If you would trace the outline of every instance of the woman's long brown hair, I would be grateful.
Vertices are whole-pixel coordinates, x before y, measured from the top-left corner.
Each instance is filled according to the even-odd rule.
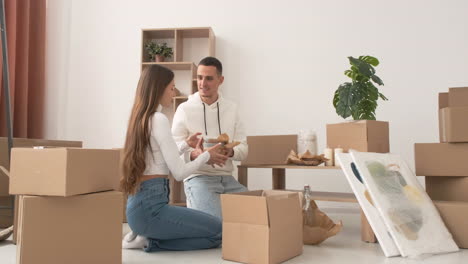
[[[134,103],[129,120],[124,149],[122,171],[123,169],[123,177],[120,183],[121,191],[126,194],[135,194],[138,190],[140,183],[140,176],[143,175],[146,165],[146,156],[148,147],[151,147],[150,140],[151,130],[150,132],[151,123],[151,119],[157,110],[160,101],[166,88],[174,78],[174,73],[170,70],[164,67],[157,65],[153,65],[145,67],[142,72],[139,80]]]

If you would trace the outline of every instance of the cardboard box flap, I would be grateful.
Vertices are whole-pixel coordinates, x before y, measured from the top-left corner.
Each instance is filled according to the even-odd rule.
[[[267,197],[269,218],[270,222],[270,244],[269,248],[270,256],[270,263],[280,263],[289,259],[302,253],[302,247],[303,243],[302,236],[302,212],[298,193],[284,192],[280,192],[276,191],[276,193],[272,193]],[[288,232],[284,232],[284,230],[288,230]],[[287,247],[283,245],[291,245]]]
[[[268,213],[266,201],[266,197],[262,197],[262,191],[253,191],[251,192],[236,194],[221,194],[222,211],[223,221],[226,222],[231,222],[247,224],[262,225],[269,226]]]
[[[273,230],[273,228],[280,227],[284,224],[284,219],[286,215],[288,219],[289,218],[298,218],[293,220],[301,219],[301,210],[299,197],[299,193],[287,192],[283,193],[269,194],[266,196],[268,213],[270,220],[270,226]]]

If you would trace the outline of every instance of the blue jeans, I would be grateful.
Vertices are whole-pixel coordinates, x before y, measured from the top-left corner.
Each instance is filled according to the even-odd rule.
[[[184,182],[184,187],[187,200],[187,207],[195,209],[204,212],[217,217],[217,218],[222,219],[220,196],[220,194],[242,192],[248,191],[246,187],[242,185],[232,176],[218,176],[198,175]]]
[[[169,180],[162,178],[156,178],[142,182],[139,191],[134,195],[128,196],[127,209],[127,217],[128,223],[133,232],[137,234],[148,238],[149,242],[149,246],[144,250],[148,252],[170,250],[191,250],[212,248],[216,248],[221,244],[222,238],[222,222],[217,218],[202,212],[187,208],[168,205],[169,197]]]

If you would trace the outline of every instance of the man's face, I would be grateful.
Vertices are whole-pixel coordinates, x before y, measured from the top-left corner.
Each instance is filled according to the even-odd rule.
[[[199,65],[197,71],[197,80],[198,90],[201,97],[214,98],[218,96],[218,90],[219,86],[223,83],[225,77],[217,75],[216,66],[211,66]]]

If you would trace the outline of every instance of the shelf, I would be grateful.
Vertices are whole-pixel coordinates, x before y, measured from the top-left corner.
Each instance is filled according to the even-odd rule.
[[[156,39],[159,38],[174,38],[175,33],[176,31],[183,34],[183,37],[188,38],[208,38],[215,35],[210,27],[189,27],[187,28],[159,28],[141,29],[148,37]]]
[[[144,38],[147,39],[174,39],[175,37],[175,29],[163,29],[155,30],[149,29],[151,30],[143,29]]]
[[[188,100],[188,97],[186,96],[177,96],[173,97],[173,100]]]
[[[211,28],[181,28],[177,29],[178,34],[182,34],[182,37],[187,38],[208,38],[213,35],[214,35]]]
[[[145,66],[157,64],[168,68],[172,70],[191,70],[195,68],[196,67],[194,63],[192,62],[143,62],[142,65]]]

